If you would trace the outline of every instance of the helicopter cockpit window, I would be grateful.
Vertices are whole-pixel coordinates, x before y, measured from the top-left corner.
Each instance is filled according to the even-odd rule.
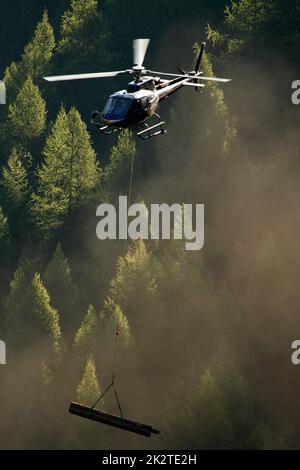
[[[103,114],[105,116],[112,117],[116,119],[121,119],[126,117],[133,103],[134,102],[130,99],[121,97],[115,97],[109,99],[104,109]]]

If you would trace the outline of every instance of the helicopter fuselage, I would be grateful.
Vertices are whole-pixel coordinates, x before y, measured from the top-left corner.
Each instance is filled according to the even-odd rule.
[[[166,98],[183,86],[185,82],[192,80],[190,79],[182,78],[170,80],[165,80],[155,77],[144,77],[140,83],[132,82],[128,84],[127,89],[118,91],[110,96],[100,116],[103,124],[109,126],[120,128],[125,128],[138,126],[142,124],[154,115],[160,101]],[[94,112],[92,116],[92,120],[99,118],[99,112]]]

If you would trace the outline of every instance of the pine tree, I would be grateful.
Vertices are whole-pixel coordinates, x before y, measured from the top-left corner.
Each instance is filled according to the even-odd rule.
[[[136,145],[132,133],[126,129],[119,134],[116,145],[114,145],[111,151],[109,159],[109,164],[106,166],[104,175],[106,188],[110,193],[118,192],[118,194],[127,194],[131,175],[131,169],[132,163],[136,156]]]
[[[20,152],[14,147],[10,156],[6,167],[4,167],[2,172],[3,178],[3,184],[5,192],[8,198],[15,207],[21,206],[26,200],[29,193],[29,184],[26,171],[23,165],[22,160],[28,161],[30,157],[29,153]]]
[[[78,294],[77,289],[73,282],[70,267],[68,261],[63,252],[61,244],[58,244],[54,252],[53,256],[48,265],[43,276],[45,286],[49,292],[51,297],[53,306],[60,312],[61,318],[61,323],[64,330],[72,329],[77,326],[79,316],[77,302],[78,304]]]
[[[32,40],[25,47],[20,62],[14,62],[6,69],[4,78],[7,88],[9,99],[11,100],[15,99],[19,90],[29,75],[30,75],[35,83],[50,71],[50,63],[52,58],[55,45],[55,40],[52,26],[50,25],[47,11],[44,11],[42,20],[38,23]]]
[[[3,264],[8,259],[9,253],[10,244],[9,227],[8,220],[4,213],[3,212],[1,205],[0,208],[0,260]]]
[[[36,223],[39,229],[44,232],[57,229],[63,224],[66,217],[88,197],[99,181],[99,169],[95,153],[92,147],[90,138],[85,125],[76,109],[72,108],[68,114],[62,107],[44,147],[44,161],[37,172],[37,190],[32,199],[32,212]]]
[[[40,93],[39,89],[33,82],[30,76],[29,76],[20,90],[14,103],[9,105],[8,112],[8,129],[15,141],[26,146],[30,140],[38,138],[45,129],[47,111],[46,113],[46,104]]]
[[[73,344],[73,348],[75,351],[84,349],[93,348],[93,342],[97,321],[97,316],[95,308],[91,305],[89,305],[87,312],[80,326],[75,335]]]
[[[103,16],[98,7],[98,2],[95,0],[72,0],[70,9],[63,14],[60,29],[61,37],[58,44],[58,54],[63,57],[64,61],[67,59],[68,63],[87,65],[95,60],[98,65],[103,65],[107,60],[108,55],[106,47],[107,41],[107,34]]]
[[[91,405],[99,398],[100,394],[100,388],[97,377],[96,368],[93,355],[88,356],[83,376],[81,381],[77,388],[77,400],[82,403],[87,405]]]
[[[280,447],[280,443],[276,438],[274,434],[268,426],[261,420],[256,426],[251,433],[248,439],[247,444],[247,450],[278,450]]]
[[[126,346],[130,344],[132,340],[130,329],[127,318],[121,309],[120,305],[116,304],[109,296],[104,304],[102,315],[107,321],[105,333],[110,337],[117,332],[118,335],[123,344]]]
[[[166,432],[167,440],[167,445],[179,449],[191,449],[195,448],[203,450],[223,450],[233,448],[234,440],[234,434],[231,422],[226,410],[222,394],[214,379],[209,372],[206,372],[202,378],[200,386],[192,393],[186,394],[186,390],[180,389],[176,398],[173,403],[174,407],[171,412],[174,415],[170,417],[168,428]],[[183,395],[186,399],[182,402]]]
[[[218,144],[224,156],[228,156],[232,142],[236,134],[236,129],[231,119],[224,97],[224,93],[215,82],[207,82],[204,92],[205,98],[208,98],[208,107],[209,113],[206,112],[206,139],[209,145],[215,148]],[[202,61],[202,70],[206,76],[214,76],[213,67],[208,54],[204,53]],[[199,50],[199,45],[195,43],[194,50],[197,56]]]
[[[232,31],[240,33],[248,39],[253,34],[257,34],[259,29],[263,26],[267,19],[267,15],[270,5],[270,1],[262,0],[242,0],[238,1],[232,0],[230,5],[225,8],[225,22]]]
[[[0,242],[1,250],[3,249],[9,238],[9,229],[7,217],[5,216],[1,207],[0,208]]]
[[[119,258],[117,264],[117,270],[116,275],[111,282],[110,297],[126,311],[129,304],[134,308],[139,309],[139,300],[134,294],[141,291],[143,299],[142,301],[144,306],[148,302],[153,305],[158,299],[158,292],[157,279],[160,270],[160,266],[158,262],[147,248],[142,240],[139,240],[130,247],[126,255]],[[135,303],[135,306],[131,303]],[[133,299],[135,296],[135,301]]]
[[[28,297],[29,303],[28,307],[36,326],[38,326],[41,333],[49,337],[55,352],[58,353],[61,348],[61,340],[62,340],[59,314],[50,304],[50,297],[42,282],[40,275],[36,272],[31,283]]]
[[[10,284],[10,291],[3,303],[3,325],[7,335],[9,334],[12,338],[12,345],[19,341],[24,344],[26,340],[26,332],[28,329],[24,315],[26,306],[28,287],[28,282],[26,278],[24,269],[21,265],[15,272],[12,280]],[[23,332],[22,338],[20,334],[17,339],[15,334],[19,327]]]

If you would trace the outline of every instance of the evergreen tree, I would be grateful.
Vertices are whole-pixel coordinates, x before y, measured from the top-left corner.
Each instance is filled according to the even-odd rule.
[[[78,294],[77,289],[73,282],[68,261],[63,252],[61,244],[58,244],[54,252],[53,256],[48,265],[43,276],[45,286],[49,292],[51,297],[53,306],[60,312],[62,328],[65,330],[76,327],[77,326],[79,314],[78,309]]]
[[[29,76],[20,90],[14,103],[9,105],[8,112],[8,131],[15,141],[26,146],[30,140],[39,138],[45,128],[47,111],[46,113],[46,104],[40,93],[39,89],[33,82],[30,76]]]
[[[230,150],[233,138],[236,136],[236,129],[231,119],[224,97],[224,93],[215,82],[207,82],[204,92],[205,95],[208,99],[208,106],[209,114],[206,110],[206,117],[207,127],[209,127],[209,132],[206,127],[206,133],[210,141],[213,141],[212,146],[219,145],[224,156],[228,155]],[[202,61],[202,70],[206,76],[214,76],[213,67],[208,54],[204,53]],[[199,45],[195,43],[194,50],[197,55],[199,51]]]
[[[46,334],[51,340],[55,352],[58,353],[61,348],[61,340],[62,340],[59,314],[50,304],[50,297],[42,282],[40,275],[36,273],[33,278],[30,288],[28,297],[29,303],[29,308],[36,326],[38,326],[42,334]]]
[[[99,170],[95,152],[92,147],[90,138],[85,125],[76,109],[72,108],[68,114],[62,107],[44,147],[44,161],[37,172],[37,190],[32,199],[32,211],[36,224],[40,230],[48,233],[60,227],[73,210],[86,200],[99,181]]]
[[[167,433],[167,445],[177,449],[183,449],[220,450],[233,448],[234,438],[233,428],[225,407],[222,394],[210,373],[206,372],[202,378],[200,386],[193,394],[185,394],[185,400],[183,404],[181,400],[183,389],[174,401],[174,405],[176,409],[175,417],[171,417]],[[173,407],[171,413],[174,413]]]
[[[22,339],[20,337],[16,339],[15,335],[18,328],[24,332],[24,337],[26,337],[26,332],[28,328],[24,316],[26,305],[28,286],[28,282],[26,278],[24,269],[21,265],[15,272],[12,280],[10,284],[10,291],[3,303],[3,323],[6,334],[12,336],[12,345]],[[25,344],[23,340],[21,344]]]
[[[143,241],[139,240],[130,247],[126,255],[119,258],[117,264],[117,272],[111,283],[110,297],[126,311],[133,298],[136,292],[142,293],[144,306],[147,302],[147,298],[151,305],[158,300],[158,293],[157,278],[160,271],[160,267],[159,263],[152,254],[146,247]],[[135,307],[139,309],[137,296],[135,298]]]
[[[17,95],[19,90],[29,75],[35,83],[39,79],[40,79],[50,71],[50,63],[52,58],[55,45],[55,40],[52,26],[50,25],[47,11],[44,11],[42,20],[38,23],[32,40],[25,47],[20,62],[14,62],[6,69],[4,78],[7,88],[9,100],[14,100]]]
[[[117,334],[122,341],[123,345],[127,346],[132,340],[131,334],[127,318],[121,309],[119,305],[115,303],[112,299],[108,297],[105,301],[102,314],[105,319],[107,320],[105,333],[111,338],[113,334]]]
[[[97,316],[95,308],[91,305],[89,305],[87,312],[80,326],[75,335],[73,344],[73,348],[75,351],[84,349],[85,350],[93,348],[93,343],[94,337],[97,321]]]
[[[14,147],[10,156],[6,167],[3,168],[2,177],[3,175],[3,184],[5,192],[10,202],[16,207],[21,206],[26,200],[28,196],[29,192],[29,184],[26,170],[23,165],[22,160],[28,161],[30,159],[30,155],[28,153],[20,152]]]
[[[91,405],[99,398],[100,394],[100,388],[97,377],[96,368],[93,355],[88,356],[83,376],[81,381],[77,388],[77,400],[82,403],[87,405]]]
[[[233,31],[241,34],[248,39],[253,35],[258,33],[259,29],[264,25],[267,19],[268,11],[273,0],[251,0],[232,0],[230,5],[225,8],[225,22],[229,27]]]
[[[268,426],[261,420],[256,426],[251,433],[248,439],[247,444],[247,449],[252,450],[278,450],[281,448],[280,444],[276,438],[274,434]]]
[[[7,218],[3,212],[1,205],[0,208],[0,261],[4,263],[7,259],[8,257],[10,244],[9,229],[8,219]]]
[[[106,48],[107,34],[105,24],[102,13],[99,10],[97,0],[71,0],[71,8],[64,13],[61,21],[60,32],[61,36],[58,45],[58,54],[63,57],[63,60],[75,65],[88,65],[91,63],[103,64],[106,62],[108,55]]]
[[[107,190],[112,193],[127,194],[131,176],[131,168],[133,160],[136,158],[136,146],[132,132],[126,129],[119,134],[116,145],[114,145],[110,153],[109,162],[105,169],[104,179]]]
[[[27,347],[29,343],[46,338],[50,339],[51,350],[58,354],[61,349],[61,340],[62,342],[59,316],[58,312],[50,305],[50,298],[48,293],[42,282],[39,274],[35,274],[29,285],[24,270],[21,266],[16,272],[12,281],[10,292],[4,303],[4,320],[6,328],[10,337],[11,344],[18,348]]]

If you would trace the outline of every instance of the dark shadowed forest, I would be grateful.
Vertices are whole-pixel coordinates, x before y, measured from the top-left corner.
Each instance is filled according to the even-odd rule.
[[[300,449],[300,371],[291,362],[291,343],[300,336],[300,221],[299,202],[300,154],[299,121],[300,106],[291,104],[292,82],[300,77],[300,0],[270,0],[70,0],[2,1],[0,21],[0,74],[7,86],[7,105],[0,107],[0,337],[7,345],[7,365],[0,367],[0,449]],[[204,74],[232,78],[225,86],[210,82],[200,94],[190,88],[181,90],[160,106],[159,112],[167,124],[168,134],[143,143],[126,129],[117,136],[105,137],[89,124],[92,110],[102,108],[109,94],[126,86],[128,77],[54,84],[45,83],[42,76],[124,69],[132,66],[132,39],[151,37],[145,66],[177,73],[178,65],[191,70],[201,41],[208,41],[203,63]],[[131,202],[160,203],[196,203],[205,205],[205,245],[201,251],[185,251],[182,240],[125,242],[96,239],[96,206],[128,194],[132,159],[134,166]],[[115,329],[118,318],[120,331],[116,375],[116,384],[125,416],[160,429],[160,435],[147,439],[68,414],[70,400],[92,405],[111,380]],[[118,411],[112,394],[106,396],[98,407],[114,414]]]

